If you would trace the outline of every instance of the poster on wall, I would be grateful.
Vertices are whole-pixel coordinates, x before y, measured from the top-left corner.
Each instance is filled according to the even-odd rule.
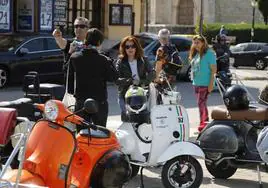
[[[18,31],[33,31],[34,29],[34,0],[20,0],[16,2],[18,2],[17,11],[17,27]]]
[[[11,30],[11,13],[12,13],[11,9],[10,0],[2,0],[0,4],[0,32],[10,32]]]
[[[53,21],[54,23],[53,22],[54,27],[57,26],[66,26],[67,22],[67,14],[68,0],[55,0],[54,5]]]
[[[132,21],[132,5],[118,4],[110,4],[109,11],[109,25],[131,25]]]
[[[40,14],[39,27],[40,31],[48,31],[48,32],[52,31],[53,27],[53,22],[52,24],[53,16],[53,0],[41,0],[39,1],[40,7]]]

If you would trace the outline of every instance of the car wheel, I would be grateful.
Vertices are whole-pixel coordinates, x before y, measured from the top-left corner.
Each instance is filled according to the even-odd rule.
[[[266,66],[266,64],[262,59],[258,59],[260,60],[257,60],[255,65],[257,70],[264,70]]]
[[[5,67],[0,65],[0,88],[2,88],[6,86],[8,82],[8,71],[6,67],[5,69]]]
[[[188,82],[192,81],[191,80],[191,67],[189,67],[184,77],[184,80]]]

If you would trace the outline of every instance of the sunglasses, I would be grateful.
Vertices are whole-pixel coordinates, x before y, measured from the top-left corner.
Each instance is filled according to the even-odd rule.
[[[131,49],[129,48],[135,49],[136,47],[134,44],[132,45],[127,45],[126,44],[125,49]]]
[[[78,24],[73,26],[77,29],[78,28],[79,28],[83,29],[87,27],[86,25],[82,24]]]

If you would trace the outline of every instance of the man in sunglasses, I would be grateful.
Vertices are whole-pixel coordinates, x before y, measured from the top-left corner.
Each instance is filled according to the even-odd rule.
[[[63,51],[64,55],[64,59],[63,70],[65,75],[64,77],[65,79],[66,75],[68,64],[69,59],[71,55],[74,51],[82,49],[84,41],[85,40],[87,31],[89,27],[89,21],[87,18],[81,17],[79,17],[75,19],[74,24],[74,28],[75,38],[72,40],[68,40],[64,38],[63,39],[62,32],[57,28],[54,30],[52,35],[53,35],[58,45]],[[70,48],[71,46],[71,50]]]

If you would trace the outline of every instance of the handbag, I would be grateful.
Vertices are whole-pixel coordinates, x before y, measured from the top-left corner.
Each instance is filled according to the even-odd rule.
[[[66,83],[66,87],[64,96],[62,100],[63,103],[65,107],[72,111],[74,111],[76,102],[76,99],[73,94],[68,93],[68,87],[69,71],[69,64],[68,67],[67,72]],[[76,76],[74,73],[74,92],[76,88]]]

